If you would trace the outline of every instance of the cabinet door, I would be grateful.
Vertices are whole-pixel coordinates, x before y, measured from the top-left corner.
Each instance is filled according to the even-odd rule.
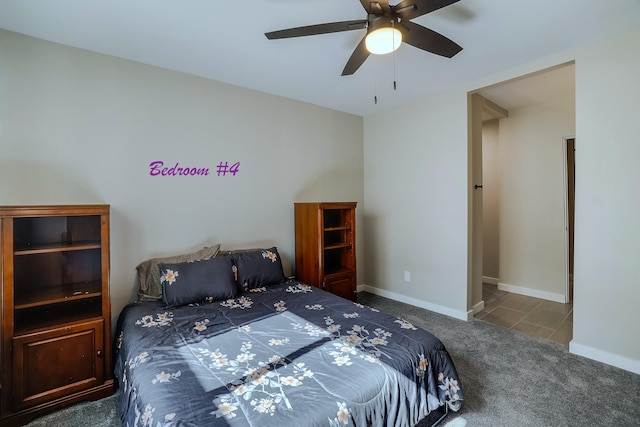
[[[352,301],[356,299],[354,277],[353,273],[343,273],[329,276],[325,276],[324,283],[324,289],[332,293]]]
[[[16,410],[42,403],[50,400],[97,386],[104,382],[104,369],[103,336],[104,320],[93,321],[21,336],[13,338],[13,398],[12,407]]]

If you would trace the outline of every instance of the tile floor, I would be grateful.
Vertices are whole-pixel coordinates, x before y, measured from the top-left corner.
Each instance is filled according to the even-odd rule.
[[[498,290],[497,286],[484,283],[483,288],[483,298],[485,302],[485,308],[474,317],[505,327],[522,332],[529,335],[553,341],[567,346],[572,339],[573,325],[573,307],[571,303],[564,304]]]

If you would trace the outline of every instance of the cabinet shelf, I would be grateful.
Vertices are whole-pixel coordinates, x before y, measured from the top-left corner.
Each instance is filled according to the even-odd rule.
[[[31,291],[22,295],[16,294],[14,308],[18,310],[33,307],[76,300],[101,296],[101,289],[102,283],[98,281],[87,283],[76,283],[57,286],[45,287],[30,286],[29,288]]]
[[[345,230],[349,230],[351,227],[348,225],[343,225],[345,226],[340,226],[328,227],[324,228],[324,231],[334,231]]]
[[[102,318],[101,313],[91,309],[88,305],[73,312],[66,311],[63,316],[55,312],[50,316],[23,316],[17,313],[16,318],[16,324],[14,333],[14,337],[41,332],[51,328],[60,328],[66,325],[81,321],[85,322],[97,319]]]
[[[338,244],[334,244],[329,246],[325,246],[324,249],[325,251],[330,250],[340,249],[345,248],[350,248],[352,245],[352,243],[342,243]]]
[[[329,269],[325,269],[325,278],[330,279],[332,278],[332,276],[342,275],[346,273],[353,273],[353,270],[349,268],[343,267],[335,267],[337,268]]]
[[[86,242],[78,242],[57,244],[44,244],[33,247],[20,248],[16,248],[14,255],[18,256],[48,253],[52,253],[74,251],[93,249],[98,249],[102,246],[99,241],[90,241]]]

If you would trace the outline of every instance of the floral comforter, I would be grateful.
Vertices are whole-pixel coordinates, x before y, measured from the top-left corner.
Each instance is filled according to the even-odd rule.
[[[115,373],[119,385],[122,426],[296,426],[413,426],[437,407],[446,404],[457,410],[462,399],[459,380],[454,366],[444,346],[436,337],[404,320],[338,297],[322,290],[292,280],[279,285],[254,289],[231,300],[166,309],[158,302],[131,303],[124,308],[118,320]]]

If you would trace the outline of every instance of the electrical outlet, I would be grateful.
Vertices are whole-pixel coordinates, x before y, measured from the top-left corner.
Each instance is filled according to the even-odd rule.
[[[406,282],[410,282],[411,280],[411,273],[408,271],[404,271],[404,279]]]

